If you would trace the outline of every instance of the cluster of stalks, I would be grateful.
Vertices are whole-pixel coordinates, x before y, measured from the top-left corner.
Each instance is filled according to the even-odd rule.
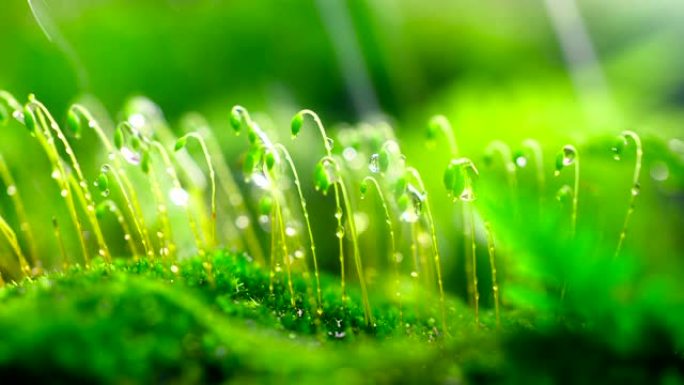
[[[100,258],[107,264],[113,260],[110,244],[124,245],[133,258],[162,259],[171,266],[178,258],[194,254],[204,257],[219,246],[242,251],[269,270],[271,292],[276,284],[286,285],[292,308],[310,307],[319,317],[324,311],[319,257],[305,194],[294,160],[284,144],[273,141],[241,105],[231,108],[228,121],[236,134],[246,133],[247,148],[242,159],[242,170],[250,195],[244,195],[207,122],[195,113],[185,120],[189,129],[177,139],[155,106],[145,100],[136,100],[127,111],[126,120],[105,129],[84,105],[73,105],[68,110],[65,125],[73,140],[93,134],[107,159],[92,178],[88,179],[66,134],[45,106],[32,95],[22,104],[6,91],[0,91],[0,123],[13,119],[24,125],[50,164],[50,172],[63,206],[52,212],[53,233],[60,250],[60,266],[77,264],[89,267],[93,258]],[[348,269],[352,265],[360,290],[365,322],[370,327],[375,323],[370,293],[373,286],[368,271],[369,263],[391,269],[390,287],[402,318],[406,292],[438,297],[441,331],[448,332],[449,318],[439,240],[428,191],[418,170],[409,164],[388,126],[364,126],[340,131],[338,149],[315,111],[303,110],[294,115],[290,125],[293,140],[309,125],[319,134],[324,146],[312,172],[314,189],[327,196],[332,189],[334,209],[329,220],[335,220],[341,300],[345,307],[349,299],[347,291]],[[497,326],[501,319],[500,279],[497,275],[496,239],[492,224],[480,214],[477,205],[479,170],[471,159],[461,156],[451,123],[443,116],[437,116],[428,121],[428,139],[445,136],[451,153],[442,178],[448,195],[455,202],[462,225],[463,257],[468,301],[473,307],[476,325],[480,325],[480,289],[478,285],[478,243],[486,244],[491,280],[491,290]],[[0,230],[14,257],[0,260],[0,282],[34,277],[50,265],[39,257],[39,245],[19,187],[4,159],[0,155],[0,177],[13,208],[14,224],[4,212],[0,217]],[[535,166],[540,216],[546,184],[543,153],[537,141],[527,139],[516,152],[499,140],[486,147],[483,164],[494,170],[499,163],[509,190],[508,203],[517,217],[518,171],[532,162]],[[375,195],[387,236],[386,258],[375,260],[361,252],[362,234],[369,225],[360,219],[360,199]],[[558,198],[571,197],[569,231],[574,238],[577,230],[580,160],[576,147],[566,144],[556,158],[555,176],[571,165],[574,169],[574,182],[559,189]],[[639,190],[642,150],[638,134],[627,130],[620,135],[612,151],[618,160],[631,140],[636,148],[636,164],[628,209],[615,254],[620,255]],[[118,239],[103,231],[104,222],[113,216],[124,237]],[[79,242],[79,254],[65,246],[67,233]],[[298,274],[309,284],[304,292],[298,292],[294,283]],[[249,211],[247,196],[258,203],[256,212]],[[259,232],[270,240],[266,246],[259,243]],[[60,217],[57,210],[67,210],[68,220]],[[174,214],[186,217],[185,221],[172,220]],[[213,271],[208,258],[204,260],[208,272]],[[194,163],[196,149],[203,162]],[[479,243],[478,233],[486,234]],[[268,259],[262,249],[268,249]]]

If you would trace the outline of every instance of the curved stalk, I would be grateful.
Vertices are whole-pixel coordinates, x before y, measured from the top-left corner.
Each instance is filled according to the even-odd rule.
[[[334,165],[338,177],[334,180],[334,185],[339,185],[339,189],[344,203],[347,218],[347,222],[350,232],[355,263],[359,280],[364,308],[364,318],[367,325],[373,324],[373,317],[368,295],[363,267],[359,249],[355,221],[353,214],[353,210],[349,196],[341,174],[341,169],[338,162],[334,158],[326,156],[321,160],[324,162],[329,162]],[[343,216],[340,216],[339,220],[343,221]]]
[[[135,256],[141,255],[135,243],[132,238],[130,228],[123,214],[114,201],[110,200],[105,200],[99,204],[96,212],[105,212],[107,211],[113,214],[118,223],[121,227],[124,233],[124,240],[127,244],[132,255]]]
[[[632,131],[627,130],[622,132],[621,135],[626,143],[628,138],[634,142],[636,158],[633,179],[633,184],[630,192],[630,199],[628,205],[628,209],[620,232],[618,244],[614,256],[617,257],[621,252],[626,235],[629,223],[634,210],[636,199],[640,192],[640,177],[642,165],[643,151],[642,145],[639,135]],[[619,159],[619,154],[616,154],[617,159]]]
[[[324,145],[326,157],[332,160],[332,140],[328,137],[324,127],[318,115],[313,110],[305,109],[298,112],[293,119],[292,130],[293,140],[298,135],[303,123],[304,116],[309,115],[313,120],[322,138]],[[345,273],[344,250],[344,235],[338,237],[339,256],[341,281],[342,301],[346,301]],[[338,228],[343,228],[341,203],[339,187],[337,183],[333,183],[333,189],[336,208],[334,213]]]
[[[492,235],[491,225],[489,222],[485,222],[485,229],[487,234],[488,250],[491,274],[492,276],[492,291],[495,307],[495,314],[497,327],[500,327],[500,308],[499,289],[497,277],[496,258],[493,234]]]
[[[438,248],[436,232],[428,195],[428,193],[418,171],[412,167],[407,167],[406,170],[412,177],[424,194],[427,218],[430,228],[433,253],[434,263],[437,276],[440,299],[440,307],[444,332],[447,333],[446,312],[445,298],[441,268],[441,261]]]
[[[52,116],[44,105],[30,95],[26,108],[38,110],[50,122],[49,127],[54,131],[57,138],[63,146],[71,164],[78,182],[78,187],[73,190],[77,193],[80,202],[82,202],[83,209],[95,235],[98,245],[98,253],[107,263],[111,263],[111,255],[100,226],[95,214],[95,205],[88,187],[88,185],[75,154],[64,134]],[[47,140],[52,138],[51,134]],[[46,130],[48,134],[50,130]]]
[[[216,236],[217,219],[216,200],[216,180],[215,173],[212,161],[206,144],[204,138],[195,132],[191,132],[178,139],[176,147],[176,150],[180,150],[184,146],[184,142],[189,138],[197,140],[200,146],[208,168],[211,185],[211,210],[210,215],[211,225],[209,247],[214,247],[217,245]],[[177,146],[179,143],[183,143],[183,146]]]
[[[148,234],[143,211],[139,201],[137,192],[127,174],[122,161],[123,156],[118,150],[89,111],[83,105],[75,104],[70,107],[70,112],[74,113],[77,117],[81,117],[87,122],[87,126],[95,132],[96,136],[103,145],[108,153],[110,159],[126,191],[122,191],[122,195],[125,201],[126,206],[132,208],[131,215],[132,220],[140,222],[138,227],[136,224],[136,228],[141,228],[143,232],[141,240],[148,256],[148,251],[152,249],[144,246],[145,241],[151,247],[151,241]],[[132,130],[129,124],[125,122],[120,124],[118,129],[124,129]]]
[[[165,147],[157,141],[143,136],[144,142],[152,148],[156,150],[160,156],[167,173],[171,179],[173,188],[183,190],[182,186],[179,179],[172,161]],[[205,252],[202,239],[196,222],[188,205],[187,204],[182,207],[184,207],[190,228],[193,235],[196,246],[199,256],[205,256],[206,252]]]
[[[571,225],[571,235],[574,239],[576,232],[577,223],[578,201],[580,170],[580,158],[577,149],[572,145],[565,145],[562,150],[558,155],[556,159],[556,167],[555,176],[559,176],[562,169],[573,164],[574,170],[573,198],[572,202]]]
[[[540,196],[540,203],[543,199],[543,195],[545,190],[545,178],[544,167],[543,152],[540,145],[536,140],[532,139],[527,139],[522,142],[523,148],[526,148],[532,155],[534,159],[536,171],[536,176],[538,187],[538,192]]]
[[[394,229],[389,208],[379,183],[375,177],[371,176],[366,176],[362,181],[362,183],[369,183],[373,185],[378,195],[385,217],[385,222],[387,226],[390,239],[390,246],[389,263],[394,267],[395,285],[396,295],[398,298],[400,317],[400,321],[403,320],[402,300],[401,293],[399,269],[400,263],[396,256],[397,255],[396,248],[396,241]]]
[[[318,308],[317,310],[319,314],[322,312],[322,293],[320,285],[320,278],[315,245],[309,214],[303,194],[299,177],[293,161],[287,149],[281,143],[277,143],[273,146],[281,152],[293,175],[295,187],[296,187],[301,208],[307,229],[314,268],[314,272],[316,284],[317,304]]]
[[[436,136],[437,131],[441,131],[442,133],[447,139],[450,151],[452,157],[456,157],[458,153],[458,149],[457,144],[453,130],[453,128],[449,121],[444,115],[438,115],[431,118],[428,125],[428,137],[432,139]]]
[[[26,243],[29,249],[29,256],[31,257],[31,261],[34,265],[38,262],[38,258],[36,250],[36,244],[32,229],[25,210],[25,206],[15,181],[2,155],[0,153],[0,178],[7,189],[7,194],[10,198],[13,204],[19,223],[19,227],[25,238]]]
[[[70,186],[66,179],[66,171],[60,157],[54,144],[54,140],[51,136],[45,116],[38,109],[35,114],[31,109],[26,107],[21,115],[27,128],[29,129],[33,137],[37,139],[53,168],[52,177],[56,182],[61,196],[65,201],[69,215],[76,230],[83,257],[84,264],[88,266],[90,262],[89,252],[84,238],[82,225],[76,210],[76,206]],[[39,129],[36,125],[39,125]]]
[[[258,263],[265,264],[263,250],[254,230],[254,223],[251,213],[245,205],[245,200],[228,166],[225,158],[211,130],[204,124],[195,124],[196,128],[206,139],[207,147],[212,158],[215,159],[214,165],[218,178],[217,178],[219,187],[228,198],[228,202],[233,210],[235,224],[244,236],[248,252]],[[237,221],[241,218],[247,219],[239,224]],[[243,249],[240,241],[238,245],[239,249]],[[239,234],[236,239],[241,241]]]
[[[19,244],[15,233],[9,225],[0,214],[0,231],[8,242],[12,250],[16,256],[19,263],[20,270],[24,277],[31,277],[31,269],[27,262]]]

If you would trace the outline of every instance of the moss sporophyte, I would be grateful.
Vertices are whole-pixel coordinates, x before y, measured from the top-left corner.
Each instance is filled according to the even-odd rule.
[[[312,328],[332,327],[329,337],[337,340],[361,331],[380,334],[387,325],[400,325],[406,334],[423,321],[430,327],[432,337],[453,336],[463,315],[447,293],[451,278],[465,278],[468,302],[472,303],[472,318],[464,318],[479,327],[505,324],[508,313],[502,314],[497,261],[497,226],[487,219],[486,200],[475,199],[491,192],[475,185],[481,172],[470,159],[459,155],[451,125],[444,116],[437,116],[428,123],[428,138],[433,141],[444,134],[451,157],[441,178],[449,198],[461,204],[463,221],[456,221],[465,239],[462,250],[449,254],[440,249],[440,217],[435,217],[429,177],[424,181],[418,167],[410,164],[389,126],[366,125],[340,131],[339,146],[328,134],[317,114],[309,109],[297,112],[290,122],[290,134],[296,139],[311,122],[323,143],[322,154],[313,165],[312,188],[326,196],[332,189],[335,247],[323,248],[338,255],[332,260],[340,272],[333,275],[325,272],[322,250],[294,157],[285,145],[272,139],[278,134],[262,128],[242,105],[231,108],[227,122],[237,134],[245,133],[247,147],[240,160],[245,186],[233,181],[233,169],[205,120],[196,114],[184,120],[185,133],[177,138],[159,116],[158,108],[146,100],[136,100],[127,111],[126,120],[105,131],[87,108],[77,103],[66,111],[66,125],[74,138],[86,139],[93,132],[107,160],[91,175],[80,167],[79,158],[50,112],[32,95],[24,106],[4,90],[0,94],[0,121],[4,125],[24,125],[50,163],[49,176],[56,182],[61,208],[51,214],[49,239],[59,247],[52,260],[39,257],[45,232],[37,232],[24,202],[24,180],[13,178],[11,165],[0,156],[0,181],[5,187],[12,210],[0,216],[0,230],[10,252],[0,265],[2,283],[36,277],[54,269],[71,269],[82,264],[85,271],[114,264],[109,245],[139,264],[155,264],[172,277],[180,277],[191,264],[201,278],[191,281],[215,291],[224,286],[226,274],[224,261],[215,258],[223,244],[246,254],[231,257],[238,261],[231,268],[246,269],[261,282],[230,282],[237,296],[246,285],[264,301],[272,301],[281,318],[293,312],[297,319],[309,319]],[[500,163],[506,176],[502,195],[512,213],[524,199],[515,195],[524,182],[515,175],[531,161],[535,164],[536,206],[543,207],[545,187],[544,162],[540,144],[528,138],[514,153],[503,142],[494,141],[483,150],[490,174],[501,173],[495,166]],[[638,134],[626,130],[618,138],[612,151],[617,158],[634,144],[636,161],[629,204],[615,255],[620,254],[638,193],[643,152]],[[566,144],[556,158],[556,176],[569,167],[574,167],[574,184],[560,188],[559,198],[572,197],[571,234],[576,234],[580,167],[577,148]],[[492,317],[482,310],[479,281],[482,273],[477,264],[478,232],[483,233],[491,271]],[[453,257],[464,260],[465,277],[453,272]],[[362,245],[372,239],[381,257],[377,258]],[[193,170],[186,162],[194,163],[201,151],[201,167]],[[262,254],[261,236],[269,253],[268,261]],[[381,295],[383,287],[393,296],[387,302]],[[353,266],[356,277],[348,277],[347,266]],[[75,243],[80,246],[80,256],[71,249]],[[391,309],[393,321],[388,321],[387,309]],[[137,183],[143,177],[150,183]],[[152,203],[154,210],[144,210]]]

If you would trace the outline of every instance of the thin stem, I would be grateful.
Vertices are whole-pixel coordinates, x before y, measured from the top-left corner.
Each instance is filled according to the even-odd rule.
[[[322,138],[324,145],[326,157],[334,162],[332,155],[332,140],[328,137],[325,129],[318,115],[313,110],[305,109],[299,112],[302,116],[309,115],[313,120]],[[338,241],[340,268],[341,284],[342,298],[343,302],[346,301],[345,272],[344,251],[344,235],[337,237]],[[333,183],[333,189],[336,208],[334,215],[336,219],[338,229],[343,228],[340,192],[337,183]],[[336,161],[334,164],[337,165]]]
[[[255,233],[254,226],[250,211],[245,207],[245,200],[238,186],[233,177],[232,173],[228,167],[222,152],[209,129],[205,129],[203,125],[198,127],[202,131],[208,139],[206,142],[208,148],[213,158],[216,159],[214,166],[217,172],[219,185],[227,197],[236,217],[235,220],[242,217],[247,219],[244,225],[238,226],[244,236],[248,251],[258,263],[264,263],[264,256],[262,248]],[[237,239],[240,239],[238,235]]]
[[[643,153],[642,143],[637,133],[627,130],[622,132],[622,136],[626,139],[631,138],[635,145],[635,151],[636,157],[634,171],[632,188],[631,188],[628,208],[620,234],[618,244],[614,256],[618,257],[622,249],[626,236],[628,226],[633,213],[637,196],[640,194],[640,178],[642,165]]]
[[[277,222],[280,238],[282,256],[282,260],[285,265],[288,281],[288,289],[290,293],[290,301],[292,306],[296,307],[295,295],[292,277],[291,266],[291,262],[287,245],[287,240],[284,228],[285,228],[281,206],[278,198],[274,197],[275,204],[274,205],[275,215]],[[273,226],[275,230],[275,223]]]
[[[211,210],[210,215],[211,225],[209,246],[214,248],[217,244],[216,239],[217,215],[216,202],[216,178],[212,160],[204,138],[195,132],[191,132],[183,136],[181,139],[186,138],[192,138],[198,141],[199,143],[208,168],[211,186]]]
[[[38,141],[51,164],[53,168],[53,172],[52,176],[55,180],[60,190],[60,194],[65,200],[69,214],[77,232],[77,236],[81,249],[85,266],[88,266],[90,261],[89,252],[83,234],[82,225],[77,213],[73,196],[70,185],[66,180],[66,171],[60,157],[54,144],[54,140],[51,135],[44,115],[39,109],[36,114],[27,107],[25,112],[32,115],[31,119],[38,119],[38,124],[40,128],[36,127],[32,134]]]
[[[382,190],[376,178],[372,176],[367,176],[363,179],[363,183],[367,183],[369,182],[374,186],[379,198],[385,217],[385,222],[387,226],[390,239],[390,246],[389,263],[395,268],[393,268],[395,283],[396,296],[398,297],[400,316],[401,321],[403,318],[402,302],[401,293],[399,269],[400,262],[397,258],[396,245],[396,240],[394,228],[391,218],[391,214]]]
[[[100,226],[95,214],[95,205],[88,187],[88,185],[75,154],[64,134],[52,116],[44,105],[31,96],[29,98],[28,108],[34,108],[41,112],[50,122],[49,127],[54,131],[57,138],[62,144],[77,178],[78,182],[78,188],[73,189],[79,197],[79,200],[82,204],[84,210],[95,235],[99,247],[98,253],[107,263],[111,262],[111,255]]]
[[[12,201],[19,223],[20,230],[22,231],[29,249],[29,254],[34,265],[38,262],[38,258],[36,250],[36,244],[32,229],[25,210],[25,206],[22,199],[16,183],[2,155],[0,153],[0,178],[7,189],[7,193]]]
[[[487,235],[488,248],[489,258],[492,280],[492,292],[494,300],[495,308],[495,314],[497,327],[500,327],[500,311],[499,288],[497,278],[497,276],[495,246],[491,225],[489,222],[485,222],[485,228]]]
[[[121,179],[117,172],[114,171],[112,166],[106,164],[102,166],[101,171],[105,173],[108,173],[114,177],[114,180],[124,198],[125,203],[126,201],[127,208],[132,219],[137,232],[141,239],[145,253],[149,257],[154,255],[147,237],[146,237],[140,222],[136,216],[130,200],[127,195],[127,192],[124,187]]]
[[[442,315],[442,327],[447,334],[446,309],[446,305],[444,293],[444,284],[442,278],[442,263],[439,254],[439,248],[437,245],[437,232],[435,229],[435,222],[432,216],[432,210],[430,207],[430,202],[427,190],[418,170],[412,167],[407,167],[406,170],[417,183],[425,198],[425,211],[430,229],[430,233],[432,240],[432,253],[434,257],[435,270],[437,273],[437,284],[439,288],[439,298],[440,308]]]
[[[297,191],[300,204],[308,234],[314,267],[314,272],[316,284],[317,302],[318,310],[320,314],[322,303],[322,293],[320,285],[320,279],[315,244],[309,215],[305,199],[304,198],[300,181],[294,162],[286,148],[281,143],[277,143],[273,146],[281,152],[293,175],[295,187]]]
[[[472,270],[473,294],[475,314],[475,321],[477,328],[480,325],[479,320],[479,292],[478,288],[477,267],[477,251],[476,244],[475,223],[474,208],[474,204],[472,201],[469,208],[470,220],[471,246]]]
[[[64,242],[58,222],[57,217],[53,216],[52,218],[53,232],[58,244],[60,250],[60,254],[62,259],[62,268],[66,268],[67,265],[68,255]]]
[[[576,233],[577,227],[578,203],[579,184],[580,176],[580,161],[579,156],[577,156],[574,165],[574,185],[573,190],[572,213],[572,235],[574,239]]]
[[[27,262],[19,244],[15,233],[9,225],[0,214],[0,231],[6,239],[17,258],[19,263],[20,269],[24,277],[31,277],[31,269]]]
[[[364,318],[367,325],[371,325],[373,322],[373,317],[370,305],[363,266],[359,249],[355,222],[353,214],[353,210],[349,196],[341,174],[341,169],[338,162],[334,158],[325,156],[323,159],[324,162],[331,162],[335,167],[337,175],[335,184],[340,186],[341,195],[344,203],[347,218],[347,223],[350,231],[350,235],[352,243],[354,258],[362,294],[362,298],[364,307]],[[342,221],[342,215],[338,220]]]
[[[114,201],[110,200],[107,200],[100,203],[100,206],[104,206],[106,210],[112,213],[124,232],[124,239],[127,243],[130,252],[135,256],[141,255],[135,243],[132,238],[130,228],[121,211]]]
[[[435,124],[447,139],[448,144],[450,152],[452,157],[456,157],[458,153],[458,149],[453,128],[450,122],[444,115],[439,115],[433,118]]]
[[[183,190],[179,179],[172,161],[165,147],[156,140],[143,137],[149,146],[157,150],[162,160],[167,173],[171,177],[172,184],[175,189]],[[187,204],[183,206],[185,210],[189,225],[195,241],[196,247],[200,256],[204,256],[205,252],[197,224],[188,205]]]
[[[527,139],[522,142],[522,146],[530,151],[534,159],[536,171],[536,176],[538,188],[538,192],[540,196],[540,203],[542,202],[545,189],[545,176],[544,169],[543,152],[540,145],[536,140],[532,139]]]
[[[93,130],[101,143],[102,143],[109,155],[109,157],[126,190],[123,196],[126,201],[126,205],[132,208],[131,215],[132,220],[139,221],[141,227],[143,231],[143,236],[141,242],[146,242],[151,246],[151,241],[148,234],[143,212],[138,198],[138,194],[128,176],[121,160],[124,156],[114,146],[97,121],[89,111],[83,105],[75,104],[70,107],[73,112],[82,116],[88,122],[87,126]],[[119,125],[120,128],[132,132],[135,130],[127,123],[125,122]]]
[[[157,233],[157,237],[159,241],[159,256],[169,258],[175,256],[176,248],[175,242],[173,240],[172,230],[168,214],[168,210],[166,200],[162,191],[158,176],[154,167],[150,161],[148,173],[150,177],[151,185],[151,189],[156,202],[157,210],[162,230]]]

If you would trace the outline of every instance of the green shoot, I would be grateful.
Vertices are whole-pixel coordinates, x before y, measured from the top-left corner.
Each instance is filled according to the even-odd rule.
[[[438,133],[441,132],[447,139],[451,156],[454,157],[458,155],[458,149],[454,134],[453,129],[448,119],[443,115],[436,115],[431,118],[428,123],[428,126],[426,134],[429,141],[435,141]]]
[[[358,244],[358,240],[352,205],[342,175],[342,170],[335,158],[326,156],[320,160],[326,172],[326,180],[328,184],[339,185],[339,189],[344,203],[349,231],[352,244],[354,259],[361,289],[364,308],[364,318],[367,325],[373,324],[373,317],[370,305],[362,261]],[[344,227],[339,227],[336,236],[340,239],[344,237]],[[344,216],[340,215],[338,219],[342,221]]]
[[[368,185],[373,185],[378,195],[385,217],[385,221],[390,239],[390,251],[388,256],[389,264],[393,266],[393,270],[394,274],[396,295],[398,300],[400,318],[403,319],[401,291],[401,285],[399,271],[400,259],[397,253],[396,238],[389,208],[383,192],[376,178],[372,176],[366,176],[362,181],[360,186],[361,198],[362,200],[364,198],[368,190]]]
[[[316,284],[317,311],[320,315],[322,311],[321,307],[322,303],[322,295],[316,250],[309,214],[303,194],[299,176],[293,161],[287,149],[281,143],[275,143],[275,148],[280,151],[291,171],[294,178],[294,183],[297,190],[298,197],[303,215],[308,234],[314,269],[314,273]]]
[[[123,214],[114,201],[107,199],[98,204],[96,210],[96,214],[100,219],[104,218],[106,213],[111,213],[115,218],[122,229],[124,234],[124,241],[127,243],[129,250],[133,256],[137,256],[141,255],[131,235],[131,230]]]
[[[9,225],[0,214],[0,231],[9,244],[12,250],[16,256],[18,261],[21,273],[25,277],[30,277],[32,272],[30,267],[22,251],[15,233]]]
[[[452,159],[444,174],[444,182],[448,194],[454,201],[459,200],[466,202],[470,202],[469,218],[470,236],[470,254],[472,295],[474,304],[476,325],[479,325],[479,296],[477,274],[477,265],[476,242],[474,210],[474,204],[475,196],[473,186],[474,180],[478,177],[479,173],[473,162],[467,158],[459,158],[457,159]]]
[[[123,185],[122,195],[125,201],[126,206],[130,208],[130,215],[133,221],[138,221],[139,223],[136,228],[140,228],[143,232],[141,236],[141,242],[147,242],[148,246],[150,242],[145,223],[142,209],[135,189],[125,170],[122,160],[126,160],[120,152],[123,148],[125,139],[124,136],[124,128],[131,129],[124,126],[128,123],[121,123],[114,132],[114,143],[112,143],[97,121],[87,109],[83,105],[75,104],[70,107],[68,114],[68,119],[69,127],[76,137],[80,137],[84,131],[82,127],[86,126],[94,131],[96,136],[107,152],[114,168]]]
[[[343,301],[346,301],[345,273],[344,252],[344,229],[342,219],[342,211],[339,187],[337,183],[331,183],[326,167],[325,162],[318,162],[314,171],[314,181],[316,190],[322,191],[324,195],[327,194],[328,188],[331,184],[333,188],[336,209],[334,215],[337,222],[337,226],[336,235],[338,239],[341,287]],[[319,116],[313,111],[305,109],[296,113],[291,122],[291,132],[293,139],[299,135],[304,123],[304,119],[306,115],[310,116],[313,120],[322,138],[326,157],[332,159],[333,140],[328,136]]]
[[[19,223],[19,227],[24,236],[27,245],[29,249],[29,255],[34,266],[35,266],[38,261],[38,256],[36,250],[36,243],[31,226],[26,213],[24,203],[15,181],[2,155],[0,153],[0,178],[6,188],[6,192],[13,204]]]
[[[205,141],[203,137],[197,133],[191,132],[178,139],[174,147],[174,151],[179,151],[185,147],[187,142],[188,138],[192,138],[198,141],[199,143],[208,168],[211,185],[211,210],[210,214],[211,222],[211,231],[209,245],[211,248],[215,247],[217,243],[216,238],[217,217],[216,200],[216,177],[212,161]]]
[[[580,162],[579,155],[576,148],[572,145],[565,145],[556,157],[555,168],[555,176],[559,176],[561,171],[562,170],[572,165],[574,166],[574,181],[572,193],[571,231],[571,235],[574,237],[577,225],[578,199],[580,172]]]
[[[44,105],[30,95],[29,102],[26,107],[28,109],[39,110],[44,119],[49,120],[49,127],[54,131],[57,138],[63,146],[76,177],[78,187],[73,189],[82,205],[96,238],[98,245],[98,255],[108,262],[111,262],[111,256],[99,223],[95,215],[95,204],[89,190],[88,185],[76,156],[65,135]],[[50,131],[46,129],[46,133],[51,139]]]
[[[630,197],[627,211],[622,228],[620,232],[618,244],[614,256],[616,257],[620,254],[626,235],[628,226],[632,215],[634,211],[636,198],[640,193],[640,177],[642,165],[643,151],[641,140],[637,133],[627,130],[621,133],[612,149],[616,160],[620,160],[622,154],[630,139],[634,142],[636,156],[632,186],[630,193]]]
[[[424,205],[426,209],[427,220],[430,228],[434,264],[436,272],[440,298],[440,307],[444,332],[448,334],[446,318],[446,309],[445,298],[441,268],[441,262],[437,240],[436,232],[427,190],[418,171],[412,167],[407,167],[406,170],[408,174],[417,184],[418,188],[422,191],[422,195],[424,198]]]
[[[67,262],[69,259],[67,251],[64,242],[61,232],[57,217],[53,216],[52,221],[53,233],[58,244],[60,252],[62,269],[67,269]]]

